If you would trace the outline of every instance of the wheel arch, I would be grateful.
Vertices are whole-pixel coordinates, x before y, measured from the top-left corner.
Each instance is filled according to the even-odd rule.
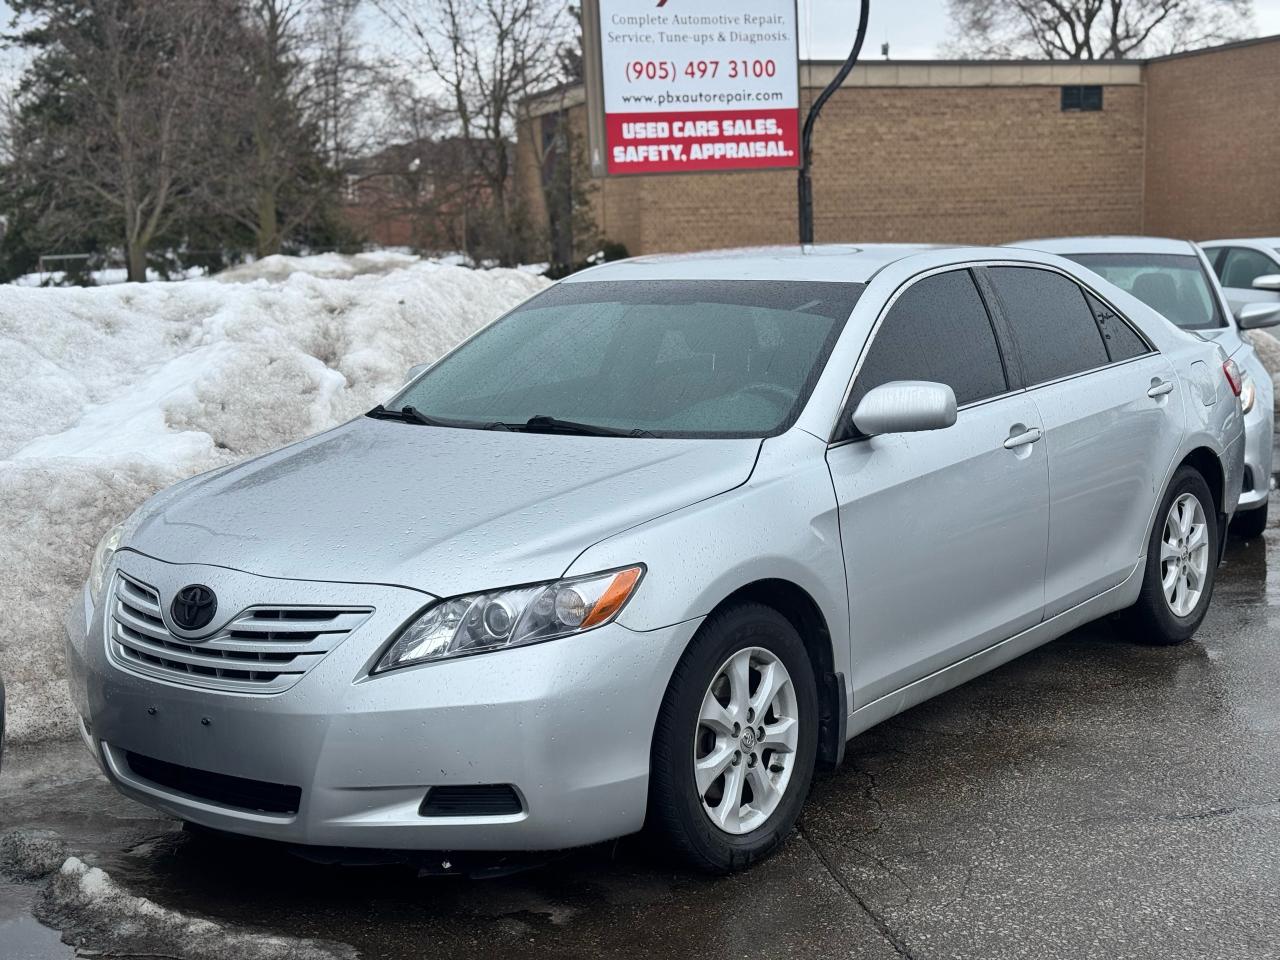
[[[1150,543],[1150,538],[1155,527],[1161,520],[1159,515],[1160,505],[1174,477],[1183,466],[1190,466],[1204,478],[1213,500],[1213,508],[1219,531],[1218,556],[1216,560],[1220,562],[1225,551],[1229,518],[1225,510],[1227,470],[1219,454],[1210,446],[1200,445],[1189,450],[1182,458],[1172,465],[1159,498],[1153,506],[1146,543]]]
[[[744,603],[758,603],[775,610],[787,619],[797,631],[810,657],[817,683],[820,708],[819,721],[818,764],[831,770],[843,761],[848,709],[848,702],[844,676],[836,671],[833,641],[828,623],[820,607],[807,590],[792,581],[780,578],[768,578],[754,581],[739,587],[719,602],[711,612]]]
[[[1204,445],[1189,451],[1176,466],[1170,478],[1183,466],[1191,466],[1201,474],[1209,488],[1214,501],[1214,509],[1220,520],[1224,515],[1226,472],[1217,453]]]

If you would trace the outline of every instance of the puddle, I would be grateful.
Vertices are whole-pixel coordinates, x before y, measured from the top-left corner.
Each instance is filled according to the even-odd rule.
[[[67,960],[76,956],[73,948],[61,942],[60,933],[41,924],[31,915],[30,908],[38,889],[35,885],[0,884],[0,952],[6,960]]]

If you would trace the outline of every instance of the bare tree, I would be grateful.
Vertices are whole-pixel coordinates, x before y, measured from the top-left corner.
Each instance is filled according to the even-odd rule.
[[[505,263],[515,262],[519,245],[519,212],[514,205],[511,188],[512,140],[523,102],[530,94],[550,86],[560,78],[562,67],[559,54],[573,24],[564,6],[535,0],[376,0],[383,13],[414,42],[414,49],[443,90],[466,149],[469,172],[485,185],[498,258]]]
[[[949,0],[948,7],[954,26],[954,38],[943,47],[948,54],[964,57],[1003,57],[1037,55],[1052,59],[1094,60],[1159,55],[1246,36],[1252,27],[1252,0]]]
[[[381,97],[390,80],[384,64],[370,56],[361,37],[360,18],[367,0],[313,0],[314,10],[310,17],[310,33],[312,86],[311,107],[320,129],[320,137],[330,166],[336,170],[343,170],[351,160],[366,150],[378,135],[377,111],[371,108]]]
[[[36,24],[22,39],[38,52],[19,92],[19,109],[10,144],[17,182],[40,183],[42,233],[55,242],[59,236],[82,235],[95,223],[123,245],[130,280],[145,281],[147,250],[170,223],[181,197],[194,188],[199,169],[201,77],[216,56],[226,5],[213,0],[22,0],[13,4],[17,12],[34,16]]]

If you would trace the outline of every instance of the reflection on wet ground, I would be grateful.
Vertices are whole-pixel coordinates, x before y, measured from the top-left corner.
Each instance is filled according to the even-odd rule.
[[[76,745],[12,753],[0,785],[0,825],[56,829],[81,860],[104,869],[121,888],[176,911],[244,929],[348,945],[367,958],[528,956],[871,957],[1133,957],[1280,957],[1280,529],[1267,542],[1231,543],[1210,615],[1196,640],[1178,648],[1156,649],[1131,645],[1113,621],[1091,625],[852,740],[844,767],[816,783],[799,832],[775,859],[743,876],[713,880],[674,870],[635,838],[574,853],[530,872],[486,881],[422,876],[409,867],[316,866],[269,844],[195,835],[112,793]],[[56,934],[30,919],[39,886],[0,883],[0,953],[6,960],[71,956]],[[90,947],[127,955],[136,946],[93,941],[105,935],[73,914],[36,907]],[[215,955],[189,937],[164,951],[174,956]]]

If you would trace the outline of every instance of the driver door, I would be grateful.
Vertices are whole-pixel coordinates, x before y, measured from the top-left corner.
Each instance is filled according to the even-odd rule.
[[[943,430],[864,437],[853,435],[828,449],[828,461],[838,505],[850,607],[854,702],[858,708],[1038,623],[1042,619],[1048,536],[1048,472],[1041,418],[1033,401],[1010,381],[992,320],[969,270],[952,270],[919,278],[896,296],[865,351],[844,417],[871,388],[893,380],[929,380],[952,386],[959,406],[956,424]]]

